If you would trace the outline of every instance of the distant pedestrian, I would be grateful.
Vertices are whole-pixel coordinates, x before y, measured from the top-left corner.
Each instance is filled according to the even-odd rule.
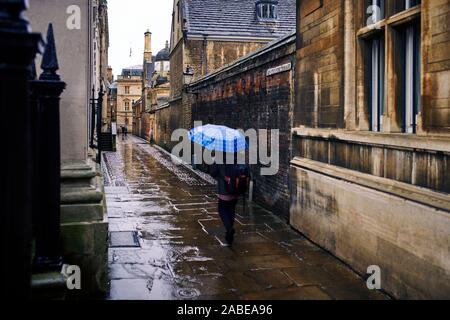
[[[154,137],[153,128],[151,128],[150,131],[149,135],[150,139],[150,143],[153,144],[154,142]]]
[[[245,197],[249,187],[251,177],[250,170],[248,165],[230,164],[215,164],[211,166],[210,171],[211,175],[218,181],[218,207],[219,215],[226,229],[225,239],[228,245],[232,245],[234,241],[234,236],[236,232],[234,226],[236,211],[236,206],[240,196]]]
[[[123,126],[121,126],[122,140],[123,142],[125,139],[125,127]]]
[[[127,140],[128,128],[128,127],[125,123],[124,130],[124,134],[125,140]]]

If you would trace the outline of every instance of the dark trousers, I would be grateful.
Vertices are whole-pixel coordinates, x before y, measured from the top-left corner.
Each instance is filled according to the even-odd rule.
[[[233,230],[235,218],[236,207],[238,200],[225,201],[220,199],[219,198],[218,208],[219,214],[222,220],[224,225],[227,232],[231,232]]]

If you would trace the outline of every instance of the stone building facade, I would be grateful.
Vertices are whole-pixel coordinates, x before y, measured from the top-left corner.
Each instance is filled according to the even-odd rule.
[[[145,67],[142,82],[143,89],[141,98],[134,104],[133,109],[134,134],[148,141],[154,142],[161,135],[157,130],[162,127],[157,124],[158,118],[157,113],[160,106],[168,103],[170,95],[170,70],[169,45],[167,40],[165,47],[158,52],[155,57],[152,55],[151,46],[151,34],[148,30],[145,34],[144,63]]]
[[[293,104],[293,87],[295,59],[295,34],[292,33],[267,45],[253,53],[191,84],[188,89],[194,96],[194,103],[192,107],[192,117],[194,121],[200,121],[204,124],[212,123],[245,130],[252,129],[280,130],[279,170],[276,175],[267,176],[261,175],[261,165],[252,165],[252,173],[254,184],[254,199],[285,219],[289,221],[289,169],[291,157],[291,136]]]
[[[142,66],[134,66],[129,68],[123,69],[121,75],[118,76],[116,81],[117,85],[117,108],[116,115],[118,128],[125,126],[128,128],[128,132],[133,132],[133,104],[141,98],[142,92],[142,85],[143,71]]]
[[[291,224],[298,230],[346,262],[362,275],[366,274],[368,267],[375,265],[381,268],[382,288],[397,298],[448,298],[450,294],[450,196],[449,158],[450,154],[450,48],[448,22],[450,15],[450,1],[421,1],[299,0],[297,8],[297,54],[293,140],[293,159],[291,165]]]
[[[95,0],[92,2],[93,8],[93,62],[94,66],[93,71],[94,87],[97,93],[101,88],[105,95],[104,94],[102,109],[102,131],[106,131],[108,128],[107,124],[108,124],[107,112],[108,88],[110,84],[108,71],[109,65],[108,57],[109,41],[109,31],[108,8],[106,0]]]
[[[193,125],[191,107],[193,103],[193,97],[185,92],[185,87],[192,82],[260,48],[266,44],[290,32],[295,29],[295,0],[264,1],[246,0],[212,0],[207,2],[198,0],[174,0],[170,55],[171,77],[170,111],[169,132],[179,128],[192,128]]]
[[[89,147],[90,119],[90,100],[92,87],[98,90],[107,78],[106,70],[108,53],[107,4],[105,0],[92,1],[88,0],[41,0],[30,2],[30,8],[25,13],[32,29],[45,35],[49,21],[53,23],[59,67],[58,73],[67,85],[60,102],[61,150],[62,169],[61,174],[61,247],[64,263],[80,266],[82,273],[82,290],[71,291],[70,295],[89,297],[105,295],[107,288],[107,254],[108,220],[104,198],[103,175],[101,168],[95,161],[95,151]],[[58,285],[64,290],[66,286],[65,282],[61,282],[59,272],[54,277],[50,275],[40,279],[40,287],[45,287],[50,291],[58,290]],[[41,55],[36,61],[36,67],[41,65]]]

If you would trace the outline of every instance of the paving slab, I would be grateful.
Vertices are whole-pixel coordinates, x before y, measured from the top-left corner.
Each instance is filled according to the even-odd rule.
[[[234,300],[275,299],[301,300],[344,299],[386,299],[382,293],[368,290],[364,280],[333,256],[310,242],[271,212],[254,204],[244,209],[241,202],[237,206],[236,235],[233,247],[224,246],[224,229],[217,212],[217,197],[212,179],[183,166],[175,165],[168,154],[138,138],[130,136],[127,141],[119,141],[117,153],[105,153],[105,165],[108,177],[105,188],[107,205],[109,209],[110,232],[127,231],[136,233],[141,247],[135,248],[110,246],[108,256],[110,288],[109,298],[115,300],[160,300],[164,299],[191,300],[199,299],[208,300],[230,299]]]

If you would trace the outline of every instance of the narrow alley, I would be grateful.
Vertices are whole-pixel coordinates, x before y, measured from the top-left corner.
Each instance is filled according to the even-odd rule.
[[[135,299],[141,300],[152,299],[382,299],[387,297],[377,292],[368,290],[364,281],[342,263],[301,236],[270,212],[255,205],[244,212],[242,204],[238,206],[236,241],[232,248],[224,246],[223,227],[217,213],[214,181],[208,176],[195,173],[185,166],[175,166],[168,154],[138,138],[130,136],[128,140],[118,142],[118,153],[105,153],[105,181],[110,230],[109,259],[110,300]]]

